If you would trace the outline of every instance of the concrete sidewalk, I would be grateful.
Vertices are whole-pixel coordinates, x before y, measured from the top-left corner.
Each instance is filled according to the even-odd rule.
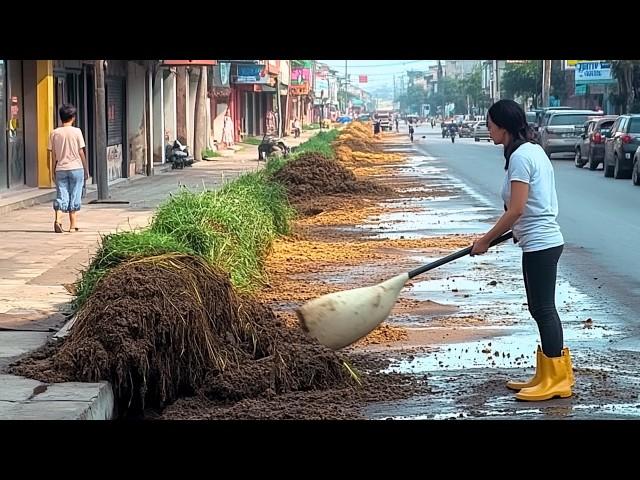
[[[203,161],[183,170],[168,170],[153,176],[120,183],[110,188],[112,201],[129,201],[129,204],[87,204],[96,194],[90,190],[78,215],[80,232],[57,234],[53,232],[53,209],[46,196],[45,203],[7,212],[0,227],[1,247],[0,251],[0,373],[11,363],[21,356],[45,344],[48,338],[65,324],[69,316],[70,288],[97,248],[100,236],[112,232],[145,226],[149,223],[155,207],[182,186],[194,189],[215,189],[245,172],[254,171],[264,166],[264,162],[257,162],[257,146],[244,145],[242,150],[209,162]],[[110,418],[104,412],[103,405],[113,404],[111,389],[103,384],[57,384],[54,389],[35,381],[9,375],[0,375],[0,418],[92,418]],[[299,139],[287,138],[287,145],[297,146],[316,133],[304,132]],[[59,402],[75,402],[73,409],[60,409],[57,417],[56,413]],[[92,404],[98,399],[102,402],[99,408]],[[68,228],[68,216],[63,223],[63,228]],[[43,197],[51,193],[45,191]]]

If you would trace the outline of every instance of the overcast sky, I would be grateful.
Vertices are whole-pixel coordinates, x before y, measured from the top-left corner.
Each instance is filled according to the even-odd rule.
[[[426,70],[428,66],[437,64],[437,60],[399,60],[347,60],[347,72],[350,76],[351,82],[368,91],[384,86],[393,88],[393,78],[395,73],[397,81],[400,75],[405,74],[407,70]],[[320,62],[328,64],[332,69],[338,70],[340,75],[344,75],[345,67],[345,60],[317,60]],[[358,84],[358,75],[368,75],[368,82],[365,84]]]

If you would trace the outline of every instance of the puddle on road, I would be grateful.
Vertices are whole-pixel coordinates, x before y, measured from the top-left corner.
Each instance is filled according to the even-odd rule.
[[[533,366],[537,336],[532,334],[514,334],[514,329],[510,327],[502,327],[505,331],[504,336],[498,336],[488,340],[447,344],[440,345],[438,350],[432,353],[420,354],[409,360],[402,360],[394,362],[383,372],[422,374],[435,371],[460,370],[474,368],[525,368]],[[477,331],[482,329],[470,327],[459,327],[459,329],[469,328]],[[500,327],[491,327],[492,331]]]
[[[506,243],[479,257],[464,257],[417,278],[403,290],[402,296],[416,300],[427,300],[457,307],[456,312],[446,317],[481,317],[483,326],[456,326],[451,328],[473,330],[475,339],[484,329],[496,336],[461,343],[431,344],[428,352],[395,358],[385,371],[428,375],[428,382],[434,393],[429,396],[373,407],[368,418],[425,419],[503,418],[551,418],[640,417],[640,404],[626,398],[600,405],[597,398],[583,392],[576,398],[554,400],[538,405],[516,402],[513,395],[503,390],[502,379],[498,388],[482,393],[486,398],[478,403],[468,399],[459,400],[473,390],[473,382],[482,387],[491,375],[525,378],[533,374],[536,348],[539,344],[538,329],[528,310],[521,270],[521,250],[511,243]],[[424,177],[424,186],[405,190],[423,193],[433,189],[444,196],[390,203],[390,209],[397,209],[378,216],[378,221],[358,228],[370,231],[382,230],[377,238],[421,238],[452,233],[483,233],[490,228],[500,212],[482,195],[448,175],[443,162],[432,157],[412,157],[410,166],[403,170],[403,174]],[[612,341],[621,339],[626,333],[614,306],[601,302],[572,286],[561,265],[556,290],[556,303],[563,322],[565,343],[571,346],[574,366],[594,365],[587,350],[606,352]],[[398,324],[408,324],[427,329],[431,321],[447,320],[437,315],[433,316],[404,314]],[[409,257],[417,266],[436,260],[441,256],[417,254]],[[620,374],[620,370],[614,367],[607,369],[605,361],[598,361],[606,375]],[[398,212],[403,207],[420,207],[420,212]],[[628,388],[635,381],[630,379],[626,384]],[[443,329],[441,321],[436,328]]]
[[[484,207],[457,205],[458,201],[455,197],[449,196],[447,204],[443,204],[444,200],[439,201],[434,199],[415,201],[405,204],[389,205],[394,211],[377,215],[378,221],[363,224],[359,228],[363,230],[386,230],[374,236],[376,238],[394,239],[401,238],[426,238],[432,236],[438,236],[448,233],[468,234],[473,233],[484,233],[491,225],[487,222],[495,217],[495,210]],[[412,208],[424,208],[418,212],[397,212],[402,206]],[[429,204],[435,201],[439,205],[435,208],[430,208]]]

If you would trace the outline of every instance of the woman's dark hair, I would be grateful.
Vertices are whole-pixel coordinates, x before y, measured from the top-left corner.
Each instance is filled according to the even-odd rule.
[[[520,105],[513,100],[503,99],[493,104],[490,108],[487,114],[487,122],[489,117],[494,124],[510,133],[511,137],[511,143],[504,148],[505,164],[505,170],[508,170],[510,156],[514,151],[524,143],[530,142],[534,144],[534,132],[528,124],[524,111]]]
[[[76,107],[75,107],[71,104],[63,104],[59,109],[59,115],[61,120],[65,123],[69,121],[75,117],[77,112]]]

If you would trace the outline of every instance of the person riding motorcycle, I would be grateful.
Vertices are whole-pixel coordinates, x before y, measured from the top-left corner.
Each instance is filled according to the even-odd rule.
[[[453,144],[455,141],[455,137],[458,129],[456,124],[455,123],[451,123],[448,128],[448,132],[452,142]]]

